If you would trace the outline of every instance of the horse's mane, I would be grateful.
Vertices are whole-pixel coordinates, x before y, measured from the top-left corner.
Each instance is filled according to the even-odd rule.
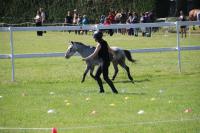
[[[79,42],[72,42],[82,46],[93,48],[96,48],[94,46],[83,44],[85,43]]]

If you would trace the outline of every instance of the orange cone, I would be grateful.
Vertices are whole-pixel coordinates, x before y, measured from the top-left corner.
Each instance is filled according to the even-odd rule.
[[[57,129],[56,128],[52,128],[52,133],[57,133]]]

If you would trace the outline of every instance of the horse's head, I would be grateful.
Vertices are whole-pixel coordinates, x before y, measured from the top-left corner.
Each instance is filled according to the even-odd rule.
[[[76,54],[77,48],[75,44],[74,46],[74,42],[71,41],[69,44],[69,45],[66,52],[65,53],[65,58],[67,58],[67,59],[74,55],[75,52]]]

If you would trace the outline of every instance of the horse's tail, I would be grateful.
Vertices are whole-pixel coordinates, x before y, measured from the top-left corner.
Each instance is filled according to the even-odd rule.
[[[131,55],[131,52],[128,50],[124,50],[125,55],[129,61],[134,62],[135,62],[137,61],[133,59]]]

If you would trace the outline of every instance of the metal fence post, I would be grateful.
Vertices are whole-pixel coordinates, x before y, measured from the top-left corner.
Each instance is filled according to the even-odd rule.
[[[97,31],[101,30],[99,28],[99,24],[96,24],[95,26],[95,30]]]
[[[181,72],[181,54],[180,41],[179,28],[180,30],[179,26],[180,28],[179,21],[177,21],[176,24],[177,38],[177,44],[178,56],[178,60],[179,72]]]
[[[9,27],[10,35],[10,42],[11,54],[10,55],[12,67],[12,81],[15,81],[15,71],[14,60],[15,56],[14,58],[14,53],[13,40],[13,34],[12,27]]]

